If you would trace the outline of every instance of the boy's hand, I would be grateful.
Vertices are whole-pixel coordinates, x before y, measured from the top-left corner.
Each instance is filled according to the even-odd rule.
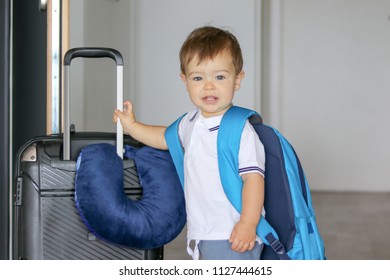
[[[118,119],[119,119],[123,128],[123,132],[128,134],[136,140],[146,145],[157,149],[166,150],[168,149],[167,144],[165,140],[165,136],[166,126],[160,126],[146,125],[137,121],[133,112],[133,106],[131,102],[125,100],[124,104],[124,108],[123,112],[118,109],[115,110],[113,116],[113,122],[117,123]]]
[[[258,222],[259,222],[264,200],[264,178],[258,173],[246,173],[242,175],[243,182],[242,199],[242,209],[240,219],[233,228],[229,241],[231,242],[231,249],[238,252],[244,252],[248,250],[252,250],[255,244],[256,238],[256,230]]]
[[[118,109],[115,110],[113,116],[113,122],[116,123],[119,117],[119,119],[123,127],[124,132],[130,134],[130,129],[132,125],[136,122],[135,117],[133,111],[133,107],[131,102],[125,100],[124,104],[124,108],[123,112]]]
[[[241,253],[250,250],[252,250],[255,244],[256,238],[256,226],[258,225],[253,225],[245,223],[241,221],[239,221],[235,226],[232,232],[229,240],[231,243],[231,249],[233,250]]]

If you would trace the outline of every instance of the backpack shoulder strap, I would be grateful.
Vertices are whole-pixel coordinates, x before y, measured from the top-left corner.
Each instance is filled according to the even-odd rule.
[[[262,121],[260,115],[255,111],[233,105],[224,115],[221,122],[218,133],[217,145],[218,153],[218,161],[220,173],[220,178],[226,195],[236,210],[241,214],[242,208],[242,191],[243,183],[238,171],[239,162],[238,161],[238,155],[240,146],[241,136],[245,124],[248,119],[255,119],[257,122]],[[280,241],[277,233],[264,217],[261,217],[260,221],[257,227],[257,233],[266,245],[271,246],[281,259],[289,259],[286,250]]]
[[[182,145],[180,141],[178,131],[180,122],[182,119],[186,114],[185,114],[180,117],[173,123],[169,126],[167,128],[165,133],[165,137],[169,151],[173,161],[180,180],[182,187],[184,187],[184,167],[183,162],[184,158],[184,154]]]
[[[218,160],[221,181],[226,195],[237,211],[241,212],[242,205],[241,204],[241,200],[242,180],[239,174],[238,168],[239,164],[238,156],[240,145],[242,131],[248,118],[257,113],[255,112],[241,107],[233,106],[225,113],[221,121],[218,132],[217,144]]]

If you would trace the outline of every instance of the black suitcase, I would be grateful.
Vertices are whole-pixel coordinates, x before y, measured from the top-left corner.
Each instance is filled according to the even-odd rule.
[[[80,217],[74,201],[76,159],[81,148],[87,145],[97,143],[110,143],[118,146],[118,154],[122,152],[123,142],[128,145],[139,146],[140,144],[129,137],[124,138],[120,125],[117,126],[117,133],[70,132],[69,119],[69,81],[66,77],[64,124],[65,130],[63,134],[37,137],[24,145],[19,151],[16,157],[16,181],[13,192],[14,201],[12,229],[12,259],[133,259],[137,260],[150,259],[163,259],[163,247],[150,250],[140,250],[116,245],[97,239],[85,226]],[[118,70],[123,64],[120,53],[111,49],[82,49],[71,49],[65,57],[65,77],[69,76],[70,61],[76,57],[111,57],[116,61]],[[139,183],[137,172],[133,160],[127,159],[123,161],[124,171],[124,184],[125,192],[129,198],[137,200],[142,195],[142,189]],[[122,76],[118,74],[117,96],[118,102],[118,108],[122,103]]]

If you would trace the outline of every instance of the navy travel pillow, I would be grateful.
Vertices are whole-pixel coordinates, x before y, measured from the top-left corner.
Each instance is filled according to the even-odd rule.
[[[186,215],[183,191],[169,152],[155,149],[146,146],[138,149],[130,146],[125,146],[125,156],[134,160],[143,191],[142,197],[136,201],[127,197],[124,191],[123,173],[123,161],[116,153],[115,147],[109,144],[93,144],[82,149],[77,161],[75,185],[75,199],[81,218],[94,235],[99,238],[115,244],[141,249],[150,249],[162,246],[174,239],[182,230],[186,222]]]

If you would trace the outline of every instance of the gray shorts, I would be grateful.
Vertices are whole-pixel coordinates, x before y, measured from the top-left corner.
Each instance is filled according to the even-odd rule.
[[[231,243],[227,240],[201,240],[198,245],[199,247],[200,259],[207,260],[259,260],[262,251],[265,244],[260,244],[256,242],[254,247],[252,250],[241,253],[231,250]]]

